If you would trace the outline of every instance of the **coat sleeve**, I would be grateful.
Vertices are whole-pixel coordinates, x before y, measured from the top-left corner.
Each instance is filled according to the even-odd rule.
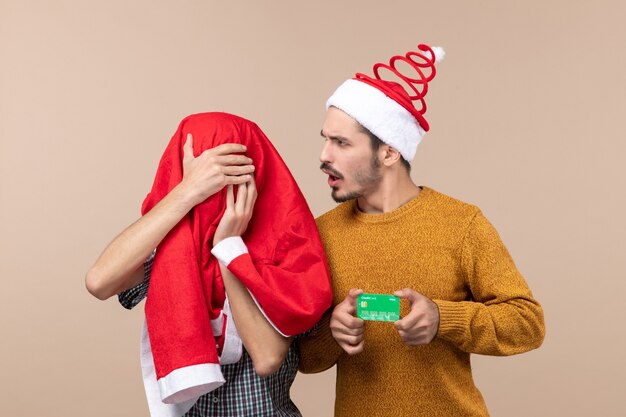
[[[433,300],[438,305],[440,313],[439,337],[453,344],[465,352],[500,356],[517,354],[537,348],[542,344],[545,333],[543,311],[540,305],[534,298],[527,284],[517,268],[495,229],[479,211],[472,221],[463,242],[462,251],[461,267],[473,299],[469,301],[455,301]]]
[[[332,292],[328,267],[321,243],[316,245],[317,240],[311,238],[310,233],[317,233],[316,229],[305,233],[297,229],[287,232],[280,241],[280,250],[275,250],[273,259],[253,259],[240,236],[225,239],[216,245],[212,250],[213,255],[231,271],[246,287],[262,313],[277,331],[285,336],[295,336],[311,329],[329,307],[332,301]]]

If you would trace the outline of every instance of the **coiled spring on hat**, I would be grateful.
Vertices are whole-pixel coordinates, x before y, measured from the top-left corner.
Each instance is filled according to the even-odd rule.
[[[405,56],[397,55],[392,57],[388,64],[378,63],[374,65],[373,70],[376,80],[389,81],[382,78],[379,72],[382,68],[389,71],[405,82],[414,94],[409,94],[409,99],[420,102],[420,108],[414,105],[416,110],[421,114],[425,113],[427,107],[424,98],[428,91],[428,83],[435,77],[436,73],[435,62],[441,60],[444,54],[443,49],[436,47],[432,48],[424,44],[420,44],[417,51],[410,51]],[[416,71],[418,78],[413,78],[403,74],[396,68],[396,61],[401,61],[406,63]],[[355,76],[356,79],[368,80],[372,81],[375,79],[363,73],[357,73]]]

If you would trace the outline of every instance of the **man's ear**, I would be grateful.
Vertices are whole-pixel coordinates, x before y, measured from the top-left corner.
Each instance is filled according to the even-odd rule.
[[[382,155],[382,163],[386,166],[391,166],[401,160],[401,153],[394,148],[387,145],[383,145],[385,146],[381,146]]]

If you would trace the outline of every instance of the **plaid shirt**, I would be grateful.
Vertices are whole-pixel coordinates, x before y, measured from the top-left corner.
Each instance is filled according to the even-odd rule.
[[[242,357],[239,362],[221,366],[223,375],[227,382],[217,389],[201,397],[184,417],[219,417],[242,416],[270,416],[301,417],[300,412],[290,398],[289,391],[297,372],[299,358],[297,348],[297,343],[292,343],[280,369],[269,377],[261,378],[256,373],[249,355],[244,348]],[[144,263],[144,282],[133,288],[119,294],[118,298],[120,303],[127,309],[132,309],[147,295],[154,254]]]

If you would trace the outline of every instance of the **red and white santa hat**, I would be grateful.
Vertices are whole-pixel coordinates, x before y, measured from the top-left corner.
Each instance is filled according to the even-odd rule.
[[[388,64],[378,63],[373,66],[374,78],[361,73],[341,84],[327,101],[326,108],[335,107],[345,112],[385,143],[399,151],[405,160],[410,163],[414,158],[418,144],[429,129],[429,125],[424,116],[426,105],[424,98],[428,91],[428,83],[436,76],[435,62],[441,61],[446,53],[442,48],[420,44],[417,51],[411,51],[402,56],[398,55],[391,58]],[[398,61],[408,64],[403,66],[414,69],[415,74],[405,75],[395,66]],[[380,74],[380,70],[388,70],[396,81],[383,80]],[[405,87],[397,81],[403,82]],[[407,92],[407,87],[412,94]]]

